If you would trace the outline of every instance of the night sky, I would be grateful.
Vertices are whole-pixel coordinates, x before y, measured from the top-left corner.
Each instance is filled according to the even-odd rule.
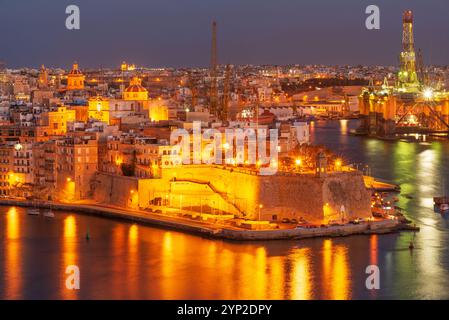
[[[218,63],[245,64],[339,64],[396,65],[401,44],[401,17],[403,9],[414,9],[416,47],[422,48],[426,64],[449,64],[449,0],[236,0],[4,0],[0,0],[0,60],[6,61],[9,67],[36,67],[40,65],[67,67],[76,59],[82,68],[93,67],[118,67],[122,60],[148,67],[208,66],[210,61],[211,21],[216,18],[218,26]],[[79,5],[81,13],[81,30],[73,31],[65,29],[65,7],[70,4]],[[365,27],[365,8],[372,3],[381,8],[381,30],[368,31]]]

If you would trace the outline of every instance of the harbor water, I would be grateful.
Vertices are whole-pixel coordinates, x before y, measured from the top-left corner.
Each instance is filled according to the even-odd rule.
[[[380,299],[449,299],[449,271],[449,216],[434,212],[432,198],[442,194],[449,176],[449,143],[446,139],[434,140],[413,136],[403,141],[384,141],[349,135],[349,131],[357,126],[357,120],[311,122],[311,138],[313,143],[326,145],[343,158],[348,163],[353,163],[372,175],[400,185],[402,191],[397,205],[404,209],[408,218],[421,227],[421,231],[415,234],[408,232],[380,235],[311,239],[295,241],[251,242],[242,243],[213,240],[179,232],[68,212],[56,212],[53,219],[27,215],[25,209],[16,207],[0,207],[0,299]],[[80,290],[66,289],[66,268],[71,265],[78,266],[80,271]],[[371,265],[378,265],[380,273],[380,289],[368,290],[365,283],[368,276],[365,269]],[[409,250],[409,243],[413,240],[415,250]]]

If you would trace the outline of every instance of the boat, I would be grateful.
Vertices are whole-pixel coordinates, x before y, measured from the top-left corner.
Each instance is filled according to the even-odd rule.
[[[33,207],[27,209],[27,214],[30,215],[40,215],[40,211],[39,209],[36,201],[33,201]]]
[[[433,200],[435,205],[439,205],[438,206],[445,203],[449,203],[449,198],[447,197],[434,197]]]
[[[40,215],[40,212],[38,208],[30,208],[28,209],[27,210],[27,214],[30,215]]]
[[[443,196],[438,197],[434,197],[433,200],[435,208],[438,207],[440,210],[440,212],[447,211],[449,210],[449,198],[447,195],[446,197],[446,192],[445,183],[443,179]]]
[[[50,218],[54,218],[55,216],[52,210],[51,206],[50,204],[49,210],[45,211],[44,213],[44,217]]]
[[[50,218],[54,218],[55,216],[52,210],[50,208],[47,212],[46,210],[43,215],[44,215],[44,217]]]

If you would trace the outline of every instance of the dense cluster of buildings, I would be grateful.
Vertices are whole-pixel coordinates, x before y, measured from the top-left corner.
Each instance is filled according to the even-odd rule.
[[[300,174],[321,179],[314,187],[300,184],[304,193],[322,187],[324,173],[333,171],[334,161],[318,165],[315,159],[302,160],[304,169],[299,170],[298,148],[309,145],[309,127],[303,119],[311,110],[338,111],[350,101],[351,89],[325,88],[314,87],[309,90],[310,101],[306,94],[289,95],[283,88],[282,76],[273,76],[255,67],[226,68],[217,73],[217,109],[223,110],[220,116],[210,110],[210,78],[206,70],[146,69],[124,63],[116,70],[83,70],[75,63],[70,71],[42,67],[38,70],[24,69],[17,70],[5,69],[0,73],[0,196],[59,201],[95,201],[119,206],[143,209],[157,205],[231,214],[248,218],[275,220],[287,216],[307,215],[322,217],[325,196],[311,206],[297,203],[279,193],[276,201],[267,197],[266,181],[277,178],[280,185],[284,174],[297,181]],[[200,139],[200,159],[204,159],[205,147],[213,139],[225,150],[231,149],[231,156],[216,164],[204,161],[186,164],[185,159],[197,155],[179,149],[179,141],[173,141],[172,133],[179,129],[192,135],[197,125],[202,136],[210,129],[220,134],[220,138]],[[254,129],[259,139],[258,130],[273,132],[264,138],[268,148],[275,142],[276,157],[267,163],[256,157],[252,161],[248,144],[238,155],[233,142],[226,139],[226,131],[231,130],[243,130]],[[260,173],[264,166],[285,172],[263,178]],[[335,211],[339,212],[341,204],[335,203]],[[345,203],[349,211],[353,211],[350,203]]]

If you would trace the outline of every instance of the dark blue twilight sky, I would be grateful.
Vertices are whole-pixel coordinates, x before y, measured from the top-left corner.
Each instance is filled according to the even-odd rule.
[[[409,8],[415,11],[415,26],[416,46],[422,48],[426,63],[449,64],[449,0],[204,0],[0,0],[0,60],[4,60],[11,67],[48,65],[66,67],[76,59],[82,67],[117,66],[123,60],[146,66],[208,66],[210,59],[211,20],[216,19],[218,24],[218,59],[220,63],[243,64],[308,64],[312,63],[333,64],[397,64],[401,38],[401,15],[403,10]],[[65,28],[65,7],[70,4],[79,5],[81,13],[81,30],[71,32]],[[365,8],[370,4],[377,4],[381,10],[381,30],[369,32],[364,26],[366,17]]]

